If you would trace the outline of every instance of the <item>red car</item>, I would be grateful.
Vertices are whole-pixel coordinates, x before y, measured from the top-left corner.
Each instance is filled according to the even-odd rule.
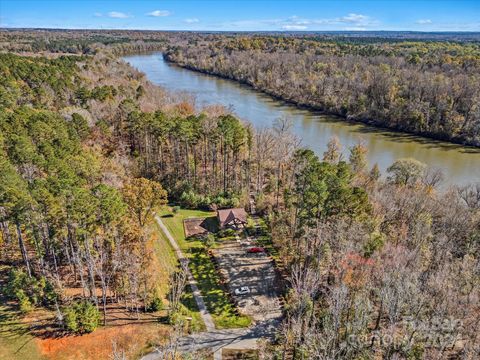
[[[248,253],[261,253],[265,252],[264,248],[260,247],[252,247],[247,250]]]

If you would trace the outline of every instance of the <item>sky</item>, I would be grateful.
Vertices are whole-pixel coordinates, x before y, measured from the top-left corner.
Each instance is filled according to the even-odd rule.
[[[379,0],[295,1],[279,0],[275,1],[249,0],[244,1],[222,0],[199,1],[186,0],[168,1],[146,0],[115,1],[87,0],[52,0],[48,1],[36,0],[0,0],[0,27],[14,28],[19,27],[83,29],[107,29],[241,31],[337,31],[398,30],[421,31],[480,31],[480,1],[456,0],[419,0],[415,1]]]

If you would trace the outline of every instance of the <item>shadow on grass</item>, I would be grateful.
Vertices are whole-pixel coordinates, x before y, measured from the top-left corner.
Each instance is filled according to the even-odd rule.
[[[181,299],[181,302],[184,307],[190,312],[194,313],[195,312],[199,312],[199,310],[196,303],[194,297],[193,299],[193,294],[190,287],[187,287],[187,288]]]

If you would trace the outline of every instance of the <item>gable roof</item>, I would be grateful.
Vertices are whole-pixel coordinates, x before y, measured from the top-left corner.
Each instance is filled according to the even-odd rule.
[[[226,209],[218,210],[217,213],[220,224],[222,226],[226,225],[230,223],[235,220],[245,223],[247,222],[247,215],[246,211],[242,208],[234,208],[230,209]]]

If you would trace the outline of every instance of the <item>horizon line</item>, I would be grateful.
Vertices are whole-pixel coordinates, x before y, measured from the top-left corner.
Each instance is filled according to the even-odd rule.
[[[331,33],[362,33],[385,32],[403,32],[428,34],[443,33],[457,33],[480,34],[480,30],[435,30],[431,31],[413,30],[390,30],[386,29],[370,30],[218,30],[206,29],[202,30],[182,29],[173,30],[159,29],[139,29],[117,28],[73,28],[51,27],[27,27],[5,26],[0,26],[0,31],[7,30],[55,30],[78,31],[121,31],[166,32],[219,32],[230,33],[234,32],[237,33],[241,32],[246,33],[312,33],[316,32]]]

